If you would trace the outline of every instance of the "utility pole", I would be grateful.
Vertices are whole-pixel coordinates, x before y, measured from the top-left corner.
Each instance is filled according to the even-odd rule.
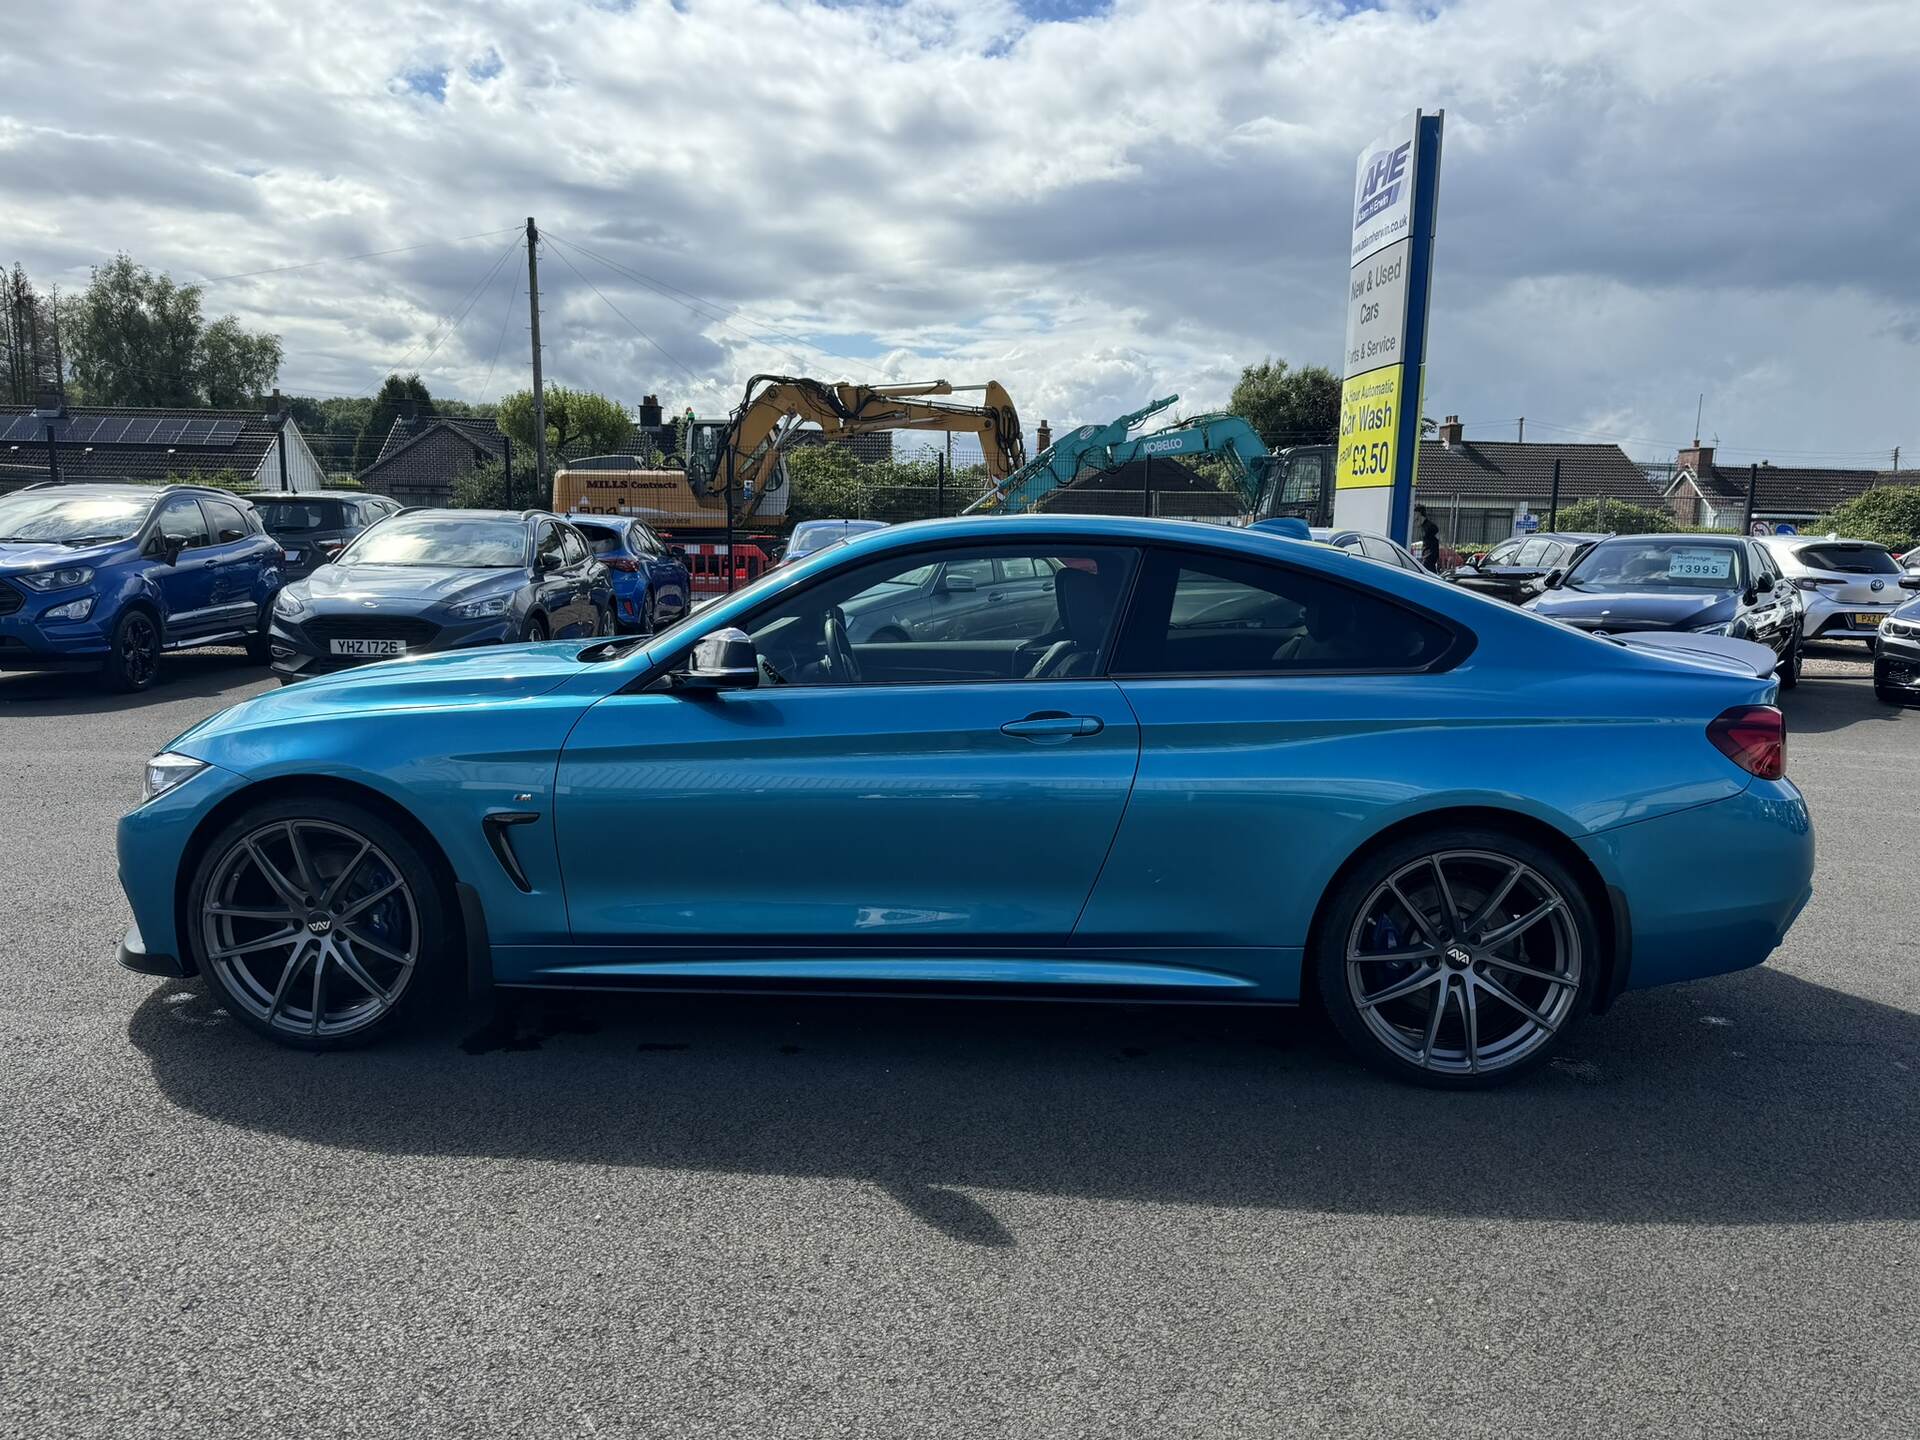
[[[1758,464],[1754,463],[1750,465],[1749,480],[1745,503],[1745,511],[1742,529],[1744,533],[1751,534],[1753,522],[1757,487]]]
[[[534,216],[528,216],[526,223],[526,232],[532,364],[533,411],[536,475],[535,495],[537,499],[539,482],[546,474],[547,466],[540,328],[540,311],[537,269],[538,232]]]
[[[1892,471],[1896,477],[1899,473],[1901,446],[1894,446],[1892,452]]]
[[[1561,457],[1556,456],[1554,461],[1550,499],[1548,524],[1547,528],[1550,533],[1557,532],[1557,522],[1561,481]]]

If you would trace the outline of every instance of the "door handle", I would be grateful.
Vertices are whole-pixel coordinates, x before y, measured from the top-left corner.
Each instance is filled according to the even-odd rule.
[[[1104,730],[1104,722],[1097,717],[1068,715],[1063,712],[1037,712],[1022,719],[1005,723],[999,729],[1008,736],[1028,739],[1037,743],[1060,743],[1072,738],[1097,734]]]

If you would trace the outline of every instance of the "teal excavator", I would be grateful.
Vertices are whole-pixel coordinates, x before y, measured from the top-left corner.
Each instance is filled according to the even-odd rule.
[[[1085,425],[1072,429],[1029,462],[1002,479],[962,513],[1016,514],[1034,509],[1053,491],[1141,460],[1214,454],[1225,459],[1253,519],[1295,514],[1312,525],[1329,523],[1334,446],[1301,446],[1270,453],[1246,419],[1226,412],[1203,413],[1143,434],[1132,434],[1138,426],[1178,402],[1171,394],[1103,425]]]

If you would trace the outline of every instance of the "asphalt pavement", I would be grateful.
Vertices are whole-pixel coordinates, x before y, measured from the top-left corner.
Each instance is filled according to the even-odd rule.
[[[1920,907],[1915,855],[1920,713],[1875,703],[1857,651],[1831,650],[1789,698],[1790,772],[1811,798],[1820,850],[1814,900],[1780,952],[1758,971],[1627,997],[1537,1078],[1489,1095],[1435,1095],[1371,1077],[1306,1016],[1140,1008],[676,999],[528,1000],[365,1053],[307,1057],[258,1041],[188,986],[129,975],[112,960],[127,915],[114,878],[113,821],[136,798],[140,763],[199,717],[265,685],[237,656],[179,656],[149,695],[107,699],[80,678],[0,677],[0,966],[0,1433],[9,1436],[641,1435],[688,1436],[1920,1435]]]

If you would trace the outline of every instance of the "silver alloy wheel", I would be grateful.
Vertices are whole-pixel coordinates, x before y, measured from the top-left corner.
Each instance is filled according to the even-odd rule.
[[[1546,1045],[1570,1018],[1580,987],[1583,960],[1579,931],[1565,895],[1538,871],[1512,857],[1485,850],[1450,850],[1420,857],[1400,867],[1377,886],[1360,909],[1348,936],[1345,971],[1351,999],[1371,1034],[1397,1058],[1435,1074],[1486,1075],[1511,1067]]]
[[[416,900],[400,869],[372,840],[333,820],[273,820],[241,838],[220,858],[205,888],[200,920],[203,958],[217,971],[229,996],[274,1029],[305,1036],[343,1036],[368,1027],[390,1011],[411,982],[423,941]]]

